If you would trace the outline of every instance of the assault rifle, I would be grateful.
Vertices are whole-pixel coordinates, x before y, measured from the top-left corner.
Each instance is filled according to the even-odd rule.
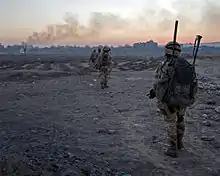
[[[178,24],[178,20],[176,20],[175,23],[174,31],[173,38],[173,48],[172,55],[172,59],[170,60],[168,65],[173,65],[174,63],[174,59],[175,61],[174,57],[175,49],[175,45],[177,37]],[[154,93],[152,88],[150,91],[151,92],[146,95],[147,96],[153,98],[153,96],[156,96],[155,91]]]

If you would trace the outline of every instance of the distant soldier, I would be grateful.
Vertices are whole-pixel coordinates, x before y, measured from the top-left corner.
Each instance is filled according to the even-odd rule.
[[[26,57],[27,48],[27,44],[24,42],[22,42],[22,49],[21,47],[20,53],[24,54]]]
[[[24,55],[26,55],[27,49],[27,44],[24,44],[23,49]]]
[[[98,48],[97,59],[95,64],[95,68],[99,70],[100,69],[99,66],[100,68],[98,61],[99,57],[101,57],[102,51],[102,49],[100,45]]]
[[[109,75],[111,71],[112,67],[112,58],[110,54],[111,49],[107,46],[104,46],[101,54],[99,55],[98,62],[99,72],[100,70],[101,85],[102,89],[107,88],[108,86],[108,81]]]
[[[165,47],[165,62],[158,66],[156,70],[155,78],[155,82],[150,92],[150,99],[156,97],[158,101],[158,107],[163,115],[165,116],[165,120],[167,124],[167,130],[168,142],[169,146],[165,154],[172,157],[177,157],[177,149],[184,149],[183,140],[184,133],[185,129],[184,118],[186,108],[194,103],[197,90],[198,84],[196,76],[195,69],[192,65],[183,58],[179,57],[181,52],[181,48],[179,44],[173,42],[169,42]]]
[[[93,67],[94,65],[95,67],[96,61],[98,58],[98,52],[97,54],[96,49],[94,49],[91,54],[89,61],[89,65],[90,63]]]
[[[100,55],[102,50],[102,48],[100,47],[98,47],[98,55]]]

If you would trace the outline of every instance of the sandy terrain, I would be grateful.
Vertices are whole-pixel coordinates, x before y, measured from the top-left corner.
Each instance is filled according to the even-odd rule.
[[[193,107],[189,108],[186,114],[186,134],[184,139],[187,151],[180,152],[178,158],[174,159],[164,155],[165,124],[156,107],[156,100],[150,100],[145,96],[152,84],[153,69],[158,61],[133,61],[126,63],[121,58],[117,60],[109,82],[110,87],[102,91],[99,87],[97,73],[91,71],[86,63],[76,59],[68,58],[63,60],[55,59],[17,59],[10,55],[10,59],[0,58],[1,63],[0,76],[0,153],[0,175],[5,176],[21,175],[66,176],[145,176],[220,176],[220,170],[220,68],[220,59],[203,58],[197,61],[197,70],[200,82],[198,98]]]

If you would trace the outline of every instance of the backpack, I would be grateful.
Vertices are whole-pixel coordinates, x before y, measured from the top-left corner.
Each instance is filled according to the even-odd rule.
[[[185,108],[188,106],[192,105],[194,102],[194,81],[196,77],[195,67],[191,64],[185,59],[180,57],[174,61],[175,62],[168,65],[169,69],[171,68],[172,72],[173,72],[167,84],[167,86],[163,99],[164,102],[168,104],[168,106]]]
[[[108,52],[103,52],[102,55],[101,65],[104,66],[108,66],[109,64],[109,58],[110,60],[109,56],[110,57]]]
[[[90,60],[94,63],[96,61],[97,57],[98,54],[96,52],[92,52],[91,57],[90,55]]]

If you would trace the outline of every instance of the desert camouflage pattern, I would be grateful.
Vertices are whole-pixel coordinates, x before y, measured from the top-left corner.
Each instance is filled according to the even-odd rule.
[[[171,148],[172,147],[175,151],[178,147],[178,149],[182,149],[182,140],[184,135],[185,129],[184,117],[186,109],[187,108],[171,109],[168,107],[166,103],[162,103],[161,101],[158,101],[158,108],[159,108],[162,115],[164,115],[164,119],[166,123],[167,137],[167,142]]]
[[[170,59],[165,57],[166,61],[161,63],[156,69],[154,77],[155,81],[154,82],[153,87],[156,93],[156,96],[159,101],[163,102],[165,93],[166,93],[167,87],[169,86],[168,83],[169,78],[173,77],[174,71],[173,73],[173,68],[169,66],[168,65],[170,61]],[[189,85],[184,86],[184,87],[176,83],[175,92],[172,94],[173,96],[182,95],[181,99],[178,100],[182,102],[183,102],[183,106],[179,108],[186,108],[184,105],[188,103],[189,102],[185,103],[184,102],[188,101],[192,101],[190,102],[191,106],[195,101],[195,95],[197,94],[198,86],[198,81],[195,74],[193,81],[192,89],[192,93],[193,97],[191,100],[187,100],[188,98],[188,94],[185,93],[188,93],[190,90],[191,86]],[[174,58],[177,59],[179,58]]]
[[[112,62],[112,57],[108,51],[107,55],[108,53],[107,59],[108,57],[107,61],[108,60],[107,64],[104,64],[102,63],[103,59],[105,53],[100,54],[98,60],[99,70],[99,74],[100,72],[99,76],[101,80],[101,86],[103,87],[107,87],[108,80],[110,76],[110,71],[111,73],[113,63]]]
[[[174,53],[172,49],[169,49],[165,48],[164,51],[164,53],[171,55],[174,55],[175,57],[179,57],[181,52],[179,51],[174,50]]]
[[[173,75],[173,69],[172,69],[168,66],[170,59],[166,58],[165,57],[166,61],[161,63],[156,69],[154,77],[155,79],[153,86],[154,89],[156,93],[158,107],[162,115],[164,115],[165,120],[167,129],[167,140],[169,145],[174,149],[179,148],[180,150],[183,146],[182,141],[184,134],[185,129],[184,118],[186,108],[180,107],[177,108],[173,107],[168,107],[168,105],[167,104],[163,102],[163,98],[167,87],[168,87],[168,83],[167,82],[169,78],[169,77]],[[196,77],[194,81],[195,85],[193,89],[195,95],[197,91],[197,80]],[[159,87],[158,84],[162,84]],[[178,87],[177,90],[178,92]]]
[[[98,57],[98,52],[97,54],[96,50],[93,50],[90,56],[89,63],[92,67],[95,67]]]
[[[165,94],[166,90],[166,89],[168,86],[168,81],[170,76],[172,76],[173,72],[173,70],[169,69],[168,65],[169,61],[165,61],[160,64],[159,65],[156,69],[154,77],[155,81],[154,82],[153,87],[155,90],[157,99],[160,101],[163,101],[163,98]],[[158,84],[162,85],[163,86],[158,86]]]

